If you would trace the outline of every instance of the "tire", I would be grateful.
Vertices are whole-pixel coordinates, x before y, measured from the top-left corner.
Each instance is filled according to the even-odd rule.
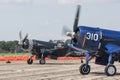
[[[89,74],[90,70],[90,66],[85,64],[82,64],[79,69],[79,70],[82,75],[86,75]]]
[[[32,64],[33,62],[33,60],[32,59],[28,59],[27,62],[27,64]]]
[[[40,59],[39,63],[41,64],[45,64],[46,63],[45,59]]]
[[[116,67],[114,65],[110,64],[111,65],[107,65],[105,69],[105,74],[108,76],[114,76],[116,73]]]

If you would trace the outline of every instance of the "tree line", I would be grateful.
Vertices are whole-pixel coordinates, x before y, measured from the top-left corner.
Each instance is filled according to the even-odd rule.
[[[0,41],[0,53],[22,53],[27,51],[22,50],[20,46],[18,45],[18,41],[16,40],[14,41]],[[49,40],[49,42],[53,42],[58,43],[62,41],[60,40]],[[71,40],[69,39],[64,42],[67,43],[67,44],[71,42]]]
[[[0,53],[13,53],[20,52],[18,53],[23,52],[24,52],[18,45],[18,41],[16,40],[14,41],[0,41]]]

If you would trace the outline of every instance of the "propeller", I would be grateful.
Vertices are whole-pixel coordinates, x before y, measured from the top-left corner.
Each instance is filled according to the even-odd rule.
[[[22,45],[22,31],[19,32],[19,37],[20,39],[18,44],[21,45]]]
[[[73,27],[73,31],[76,33],[79,20],[80,9],[81,7],[79,4],[77,7],[77,12],[75,18]]]
[[[19,32],[19,37],[20,39],[18,45],[23,49],[27,51],[31,51],[33,47],[33,41],[29,39],[28,40],[28,35],[27,33],[23,39],[22,35],[22,31]]]
[[[24,43],[25,41],[28,37],[28,32],[23,40]]]
[[[67,31],[68,32],[72,32],[72,30],[66,26],[63,26],[63,29],[62,34],[65,35]]]
[[[28,37],[28,34],[26,34],[26,37],[25,35],[24,40],[22,36],[22,31],[19,32],[19,37],[20,39],[18,44],[21,45],[23,45],[25,41]]]
[[[80,10],[81,6],[79,4],[77,7],[77,10],[74,22],[73,27],[73,31],[71,31],[68,27],[64,26],[62,31],[62,35],[63,34],[72,38],[74,38],[76,33],[77,33],[78,26],[79,18]]]
[[[62,31],[62,35],[66,35],[67,32],[72,32],[72,30],[66,26],[63,26]]]

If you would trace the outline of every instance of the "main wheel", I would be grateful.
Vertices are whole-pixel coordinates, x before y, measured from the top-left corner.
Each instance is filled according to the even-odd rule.
[[[33,60],[32,59],[28,59],[27,62],[28,64],[32,64],[33,62]]]
[[[89,74],[90,70],[90,66],[85,64],[82,64],[79,69],[79,70],[82,75],[86,75]]]
[[[39,62],[41,64],[45,64],[46,63],[45,59],[40,59]]]
[[[105,69],[105,74],[108,76],[114,76],[116,73],[116,67],[114,65],[110,64],[111,65],[107,65]]]

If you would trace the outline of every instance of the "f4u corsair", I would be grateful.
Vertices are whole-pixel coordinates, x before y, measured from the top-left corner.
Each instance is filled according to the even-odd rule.
[[[90,70],[89,60],[90,61],[92,57],[92,56],[96,56],[95,64],[103,65],[107,66],[105,68],[105,73],[107,76],[111,76],[115,75],[117,70],[115,66],[113,65],[115,61],[116,61],[120,62],[120,32],[118,31],[103,29],[91,27],[85,26],[78,26],[79,16],[80,9],[80,5],[78,5],[77,11],[73,27],[73,32],[66,31],[66,35],[70,37],[71,37],[72,42],[68,47],[74,50],[78,51],[82,53],[85,53],[86,57],[86,62],[80,66],[79,70],[81,74],[85,75],[89,74]]]
[[[40,64],[44,64],[46,63],[45,58],[46,57],[48,57],[52,59],[57,59],[57,57],[67,56],[78,57],[85,55],[80,53],[79,54],[76,50],[75,52],[69,49],[71,48],[67,47],[65,43],[63,42],[56,43],[43,41],[32,39],[28,39],[28,34],[26,34],[26,35],[23,39],[22,36],[21,30],[19,34],[20,40],[18,44],[22,47],[21,48],[26,51],[29,51],[30,53],[30,57],[27,61],[28,64],[32,64],[33,62],[32,56],[33,58],[34,54],[38,60],[39,58],[39,62]],[[82,58],[81,61],[82,62],[83,62]]]

